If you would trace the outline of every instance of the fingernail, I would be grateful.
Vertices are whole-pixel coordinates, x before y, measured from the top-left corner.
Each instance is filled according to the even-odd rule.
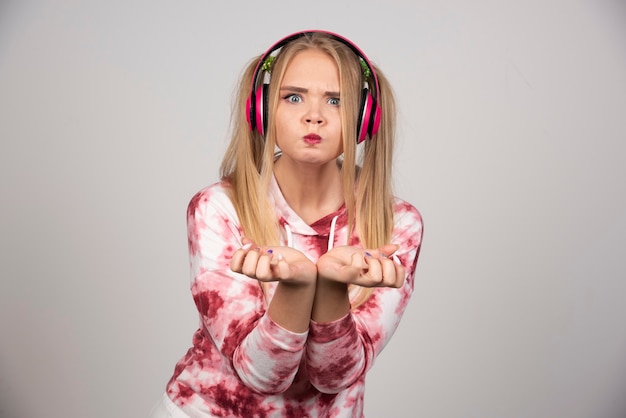
[[[365,254],[365,256],[371,257],[372,255],[372,254],[366,251]]]
[[[277,253],[277,257],[279,261],[284,259],[283,258],[283,257],[281,253]]]
[[[272,254],[273,252],[273,250],[272,249],[268,249],[267,252],[268,254]]]
[[[248,250],[252,245],[252,243],[248,243],[244,245],[241,248],[241,249],[246,250]]]

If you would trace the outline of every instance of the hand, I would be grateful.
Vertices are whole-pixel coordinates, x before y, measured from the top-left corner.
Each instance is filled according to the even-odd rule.
[[[289,247],[276,246],[272,247],[258,247],[255,243],[244,237],[242,248],[234,252],[230,265],[232,271],[244,274],[249,277],[264,282],[279,281],[292,284],[310,284],[314,283],[317,277],[317,267],[301,252]]]
[[[318,260],[317,267],[320,278],[342,283],[359,285],[365,287],[387,287],[400,288],[404,282],[405,270],[393,254],[398,249],[397,245],[389,244],[374,250],[368,250],[350,246],[341,246],[331,249]]]

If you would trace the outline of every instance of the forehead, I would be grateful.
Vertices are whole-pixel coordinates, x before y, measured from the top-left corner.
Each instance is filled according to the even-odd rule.
[[[339,72],[337,64],[331,56],[319,49],[307,49],[296,54],[287,65],[285,71],[282,84],[288,84],[295,81],[304,82],[323,81],[334,84],[339,85]]]

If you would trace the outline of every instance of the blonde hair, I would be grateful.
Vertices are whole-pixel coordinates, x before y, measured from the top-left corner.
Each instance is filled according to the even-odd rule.
[[[315,32],[294,40],[282,47],[272,65],[269,92],[268,115],[274,115],[279,99],[279,88],[288,65],[295,55],[305,50],[313,48],[323,51],[335,61],[339,69],[341,106],[343,153],[342,176],[345,203],[350,231],[355,231],[364,248],[377,248],[390,242],[393,226],[393,197],[391,177],[395,129],[395,99],[386,78],[379,69],[375,68],[379,84],[378,101],[382,110],[380,127],[374,137],[357,147],[357,123],[362,89],[364,84],[362,67],[356,54],[345,44],[324,33]],[[220,169],[221,178],[230,185],[229,194],[240,220],[245,235],[260,245],[277,245],[279,241],[279,229],[274,210],[270,204],[267,193],[274,165],[275,129],[273,118],[269,117],[266,137],[250,130],[246,116],[246,102],[250,94],[254,72],[262,56],[258,56],[250,62],[242,75],[233,109],[232,134],[230,143],[224,155]],[[352,304],[353,309],[367,300],[373,289],[359,288],[356,297]]]

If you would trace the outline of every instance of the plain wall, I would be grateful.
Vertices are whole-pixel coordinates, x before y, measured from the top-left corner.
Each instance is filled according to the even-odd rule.
[[[369,375],[366,402],[367,417],[490,418],[623,418],[626,414],[626,185],[626,7],[624,2],[603,0],[491,1],[375,1],[321,0],[317,2],[154,1],[1,0],[0,9],[0,416],[8,418],[55,417],[145,417],[164,389],[175,364],[189,346],[198,321],[189,290],[185,209],[195,191],[217,180],[218,166],[227,141],[232,92],[243,65],[278,39],[297,30],[317,28],[338,32],[353,40],[386,72],[396,91],[399,108],[399,142],[395,169],[397,194],[419,207],[425,220],[425,235],[413,299],[397,332]]]

